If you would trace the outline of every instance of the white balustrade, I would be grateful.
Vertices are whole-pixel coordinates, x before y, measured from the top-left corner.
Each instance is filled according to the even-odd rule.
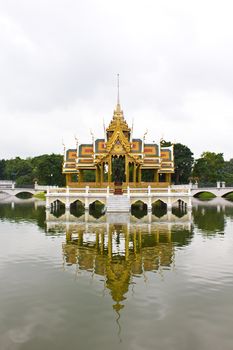
[[[113,195],[112,190],[109,186],[102,188],[91,188],[88,186],[81,188],[71,188],[67,186],[66,188],[55,188],[51,187],[47,188],[46,203],[46,208],[48,208],[55,198],[57,199],[61,198],[63,203],[64,203],[67,210],[73,201],[81,198],[84,203],[86,211],[89,207],[89,204],[94,200],[101,200],[105,203],[108,202],[109,197]],[[190,186],[177,188],[173,186],[166,188],[155,188],[150,186],[149,184],[147,188],[132,188],[131,189],[129,185],[125,190],[125,195],[129,200],[130,204],[130,199],[134,200],[140,200],[147,204],[148,209],[149,213],[152,209],[152,203],[158,198],[163,197],[167,205],[168,210],[171,210],[173,201],[172,198],[177,197],[182,197],[189,209],[192,205],[191,200],[191,190]]]

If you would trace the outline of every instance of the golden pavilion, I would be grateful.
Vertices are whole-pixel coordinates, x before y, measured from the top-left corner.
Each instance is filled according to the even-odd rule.
[[[144,187],[150,185],[153,187],[167,187],[171,182],[171,174],[174,173],[174,167],[173,144],[162,141],[157,144],[153,142],[151,143],[145,143],[145,133],[142,139],[136,138],[132,138],[132,132],[127,123],[120,105],[119,96],[119,87],[116,107],[109,125],[104,131],[104,138],[98,139],[92,138],[92,143],[88,144],[76,144],[76,148],[66,150],[64,155],[63,172],[66,176],[66,185],[72,187],[82,187],[88,185],[92,187],[104,187],[108,186],[113,187],[118,183],[122,184],[122,187],[126,186],[135,187]]]

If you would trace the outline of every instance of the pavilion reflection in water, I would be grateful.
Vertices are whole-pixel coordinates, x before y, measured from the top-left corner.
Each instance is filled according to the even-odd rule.
[[[85,215],[74,221],[65,221],[52,217],[52,213],[47,212],[47,234],[56,232],[56,230],[66,232],[66,239],[62,247],[65,266],[76,266],[75,270],[78,275],[84,272],[94,276],[104,277],[105,285],[109,290],[114,303],[113,307],[117,312],[124,307],[124,301],[130,285],[135,282],[133,277],[143,277],[146,281],[147,277],[147,272],[162,273],[163,269],[169,269],[175,264],[175,247],[189,244],[192,238],[192,226],[191,221],[183,218],[177,218],[177,222],[157,222],[147,215],[143,220],[139,220],[127,214],[115,215],[105,215],[98,219]]]

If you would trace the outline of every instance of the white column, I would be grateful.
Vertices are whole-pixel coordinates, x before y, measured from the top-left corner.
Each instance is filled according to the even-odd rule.
[[[152,202],[151,197],[152,196],[148,197],[148,212],[151,212],[152,210]]]
[[[50,210],[46,208],[46,221],[49,221],[50,217]]]
[[[66,200],[65,207],[66,209],[70,209],[70,205],[69,192],[69,188],[67,185],[66,190]]]
[[[89,206],[88,197],[85,197],[85,210],[89,210]]]
[[[148,196],[152,195],[151,194],[151,186],[149,184],[148,189]]]
[[[66,223],[67,226],[67,223],[70,219],[70,213],[69,206],[67,209],[67,206],[65,211]],[[69,228],[67,227],[66,227],[67,229]]]
[[[187,204],[188,209],[192,209],[192,196],[190,195],[188,199],[188,206]]]
[[[148,211],[149,213],[152,209],[152,205],[151,194],[151,187],[149,184],[148,189]]]
[[[130,188],[131,187],[127,186],[127,197],[130,198]]]
[[[148,227],[150,227],[150,233],[151,231],[151,227],[152,215],[151,210],[148,214]],[[148,232],[149,232],[149,231],[148,230]]]
[[[169,196],[168,195],[167,204],[167,209],[170,210],[172,209],[171,197]]]
[[[168,221],[171,221],[172,210],[171,209],[173,208],[169,207],[168,206],[167,217]]]
[[[89,186],[86,186],[85,195],[85,210],[89,210],[89,205],[88,196],[89,190]]]
[[[46,195],[46,209],[50,209],[51,206],[50,205],[49,192],[49,188]]]
[[[191,208],[188,208],[188,220],[191,221],[192,219],[192,212]]]

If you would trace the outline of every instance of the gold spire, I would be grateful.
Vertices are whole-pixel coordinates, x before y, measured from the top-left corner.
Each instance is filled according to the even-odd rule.
[[[117,102],[113,115],[113,117],[110,123],[108,129],[107,127],[106,132],[119,130],[126,131],[130,131],[130,128],[129,128],[127,123],[124,118],[123,112],[120,105],[120,89],[119,78],[119,74],[117,74]]]
[[[121,112],[120,102],[120,98],[119,89],[120,91],[119,86],[119,74],[117,74],[117,101],[116,112],[119,112],[117,113]]]
[[[117,74],[117,89],[118,93],[117,98],[117,104],[120,104],[119,91],[119,74]]]

